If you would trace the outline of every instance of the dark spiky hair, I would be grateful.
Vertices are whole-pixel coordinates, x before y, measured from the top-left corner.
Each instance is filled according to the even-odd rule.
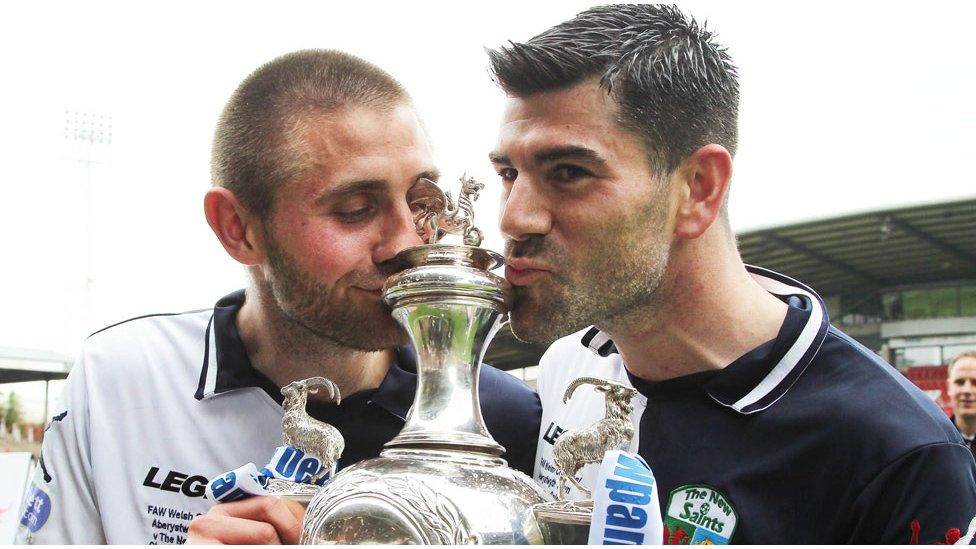
[[[488,52],[494,79],[508,95],[524,98],[535,93],[565,89],[596,77],[618,105],[619,124],[640,135],[648,150],[656,173],[669,174],[698,148],[709,143],[720,143],[733,155],[736,147],[739,91],[736,70],[726,50],[715,42],[713,34],[672,5],[631,5],[596,6],[524,42]]]

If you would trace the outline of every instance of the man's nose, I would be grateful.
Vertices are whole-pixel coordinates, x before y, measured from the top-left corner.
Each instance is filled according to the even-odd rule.
[[[512,184],[507,197],[503,196],[500,218],[500,229],[504,236],[517,241],[524,240],[534,235],[547,235],[552,227],[552,218],[548,203],[535,182],[523,175],[516,179]]]
[[[383,263],[392,259],[401,251],[407,248],[423,244],[421,237],[417,232],[413,214],[408,203],[404,202],[393,209],[384,220],[379,242],[374,248],[373,255],[373,262],[377,264]]]

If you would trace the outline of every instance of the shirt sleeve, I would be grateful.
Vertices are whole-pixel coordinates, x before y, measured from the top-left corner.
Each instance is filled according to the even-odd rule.
[[[35,470],[18,527],[17,542],[32,544],[106,544],[97,506],[93,484],[89,438],[88,392],[84,353],[69,373],[62,397],[61,411],[53,417],[44,433],[39,466]]]
[[[520,380],[500,370],[483,368],[479,384],[480,399],[484,421],[489,432],[506,450],[502,456],[511,468],[518,470],[530,476],[532,475],[541,416],[541,406],[538,395]]]
[[[928,445],[911,451],[886,467],[880,474],[871,481],[855,502],[851,519],[854,523],[853,533],[847,544],[915,544],[954,543],[967,536],[967,531],[976,514],[976,464],[968,448],[960,444],[947,442]]]
[[[538,395],[533,391],[529,390],[525,394],[521,412],[515,420],[520,422],[517,436],[518,444],[512,443],[506,454],[505,458],[509,462],[509,466],[526,474],[531,478],[533,473],[537,444],[537,437],[540,429],[541,413],[541,406]]]

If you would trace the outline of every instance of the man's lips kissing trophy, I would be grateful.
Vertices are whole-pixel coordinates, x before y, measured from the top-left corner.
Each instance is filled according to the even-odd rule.
[[[501,456],[505,449],[491,437],[482,418],[478,390],[479,371],[486,348],[507,315],[500,278],[488,271],[503,264],[501,255],[480,247],[481,233],[473,225],[473,203],[483,185],[464,177],[457,204],[431,182],[421,181],[429,194],[411,204],[422,211],[416,218],[418,232],[428,238],[428,243],[404,250],[397,256],[408,268],[388,278],[382,293],[396,320],[407,332],[417,352],[418,384],[414,401],[401,432],[385,446],[380,456],[346,468],[321,488],[309,504],[303,527],[302,544],[352,543],[357,544],[523,544],[544,542],[532,507],[549,499],[528,476],[507,467]],[[439,243],[445,234],[461,235],[464,244]]]

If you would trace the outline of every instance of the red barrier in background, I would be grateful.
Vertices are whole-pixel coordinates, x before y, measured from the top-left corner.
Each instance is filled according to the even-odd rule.
[[[947,392],[947,365],[932,365],[930,366],[913,366],[901,371],[910,381],[931,396],[936,403],[944,410],[947,415],[951,416],[952,412],[949,399]]]

